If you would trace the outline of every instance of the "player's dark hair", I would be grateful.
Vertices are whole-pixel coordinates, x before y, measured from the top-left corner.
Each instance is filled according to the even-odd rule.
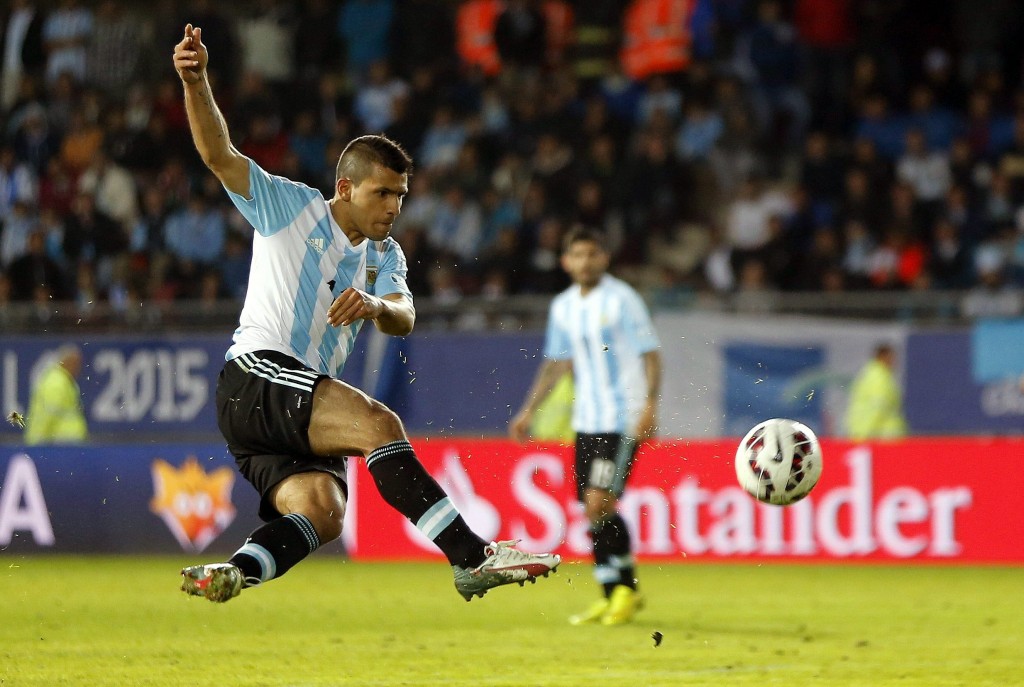
[[[412,169],[412,160],[408,153],[396,142],[383,135],[365,135],[353,139],[345,148],[339,157],[336,169],[336,180],[346,178],[357,184],[370,175],[374,164],[378,164],[401,174],[410,174]]]
[[[594,243],[597,247],[603,251],[607,251],[605,236],[597,230],[583,226],[577,226],[570,229],[563,238],[562,245],[563,253],[568,252],[574,244],[581,242],[589,242]]]

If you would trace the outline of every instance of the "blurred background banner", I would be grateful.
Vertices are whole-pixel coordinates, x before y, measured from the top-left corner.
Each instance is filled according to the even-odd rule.
[[[985,321],[968,330],[938,330],[899,323],[837,320],[821,317],[688,312],[655,314],[655,325],[666,352],[660,424],[663,437],[706,438],[741,435],[764,417],[781,416],[802,420],[823,436],[841,436],[851,380],[879,342],[888,342],[896,349],[896,375],[903,383],[907,418],[913,433],[929,435],[1024,434],[1023,348],[1024,325],[1013,321]],[[386,337],[374,331],[360,338],[343,379],[368,392],[398,412],[410,433],[433,436],[504,436],[513,409],[518,407],[541,360],[542,332],[464,332],[428,330],[407,338]],[[214,389],[228,343],[226,336],[203,334],[161,337],[93,336],[80,341],[84,362],[80,383],[90,432],[99,441],[164,440],[188,435],[188,439],[219,441],[213,404]],[[48,364],[64,337],[0,337],[0,395],[3,413],[25,410],[31,381]],[[3,422],[0,439],[17,442],[19,430]]]
[[[845,413],[850,382],[878,343],[887,342],[897,350],[897,378],[906,360],[905,341],[910,327],[901,323],[849,321],[815,317],[688,312],[656,314],[655,325],[666,352],[662,409],[659,425],[663,437],[703,437],[740,436],[762,419],[775,416],[789,417],[807,422],[821,436],[843,435],[841,420]],[[970,429],[984,432],[983,425]]]
[[[154,432],[179,433],[217,432],[216,417],[213,405],[215,383],[229,342],[225,336],[180,334],[141,338],[129,336],[112,337],[92,336],[78,341],[83,355],[83,370],[79,380],[89,424],[95,435],[116,435],[121,440],[128,440],[134,435]],[[68,342],[68,337],[2,337],[0,341],[0,394],[5,415],[13,411],[26,412],[31,385],[38,374],[48,366],[59,348]],[[2,433],[15,434],[19,431],[4,422]]]
[[[639,557],[666,562],[710,560],[811,560],[1024,563],[1017,528],[1024,515],[1024,476],[1004,469],[1006,458],[1024,453],[1024,439],[920,439],[860,444],[823,440],[824,476],[811,497],[785,509],[756,503],[736,485],[733,464],[736,440],[664,442],[643,447],[622,504],[622,513],[635,533]],[[230,552],[256,525],[256,494],[239,475],[220,444],[171,443],[129,446],[7,448],[0,456],[0,550],[7,552]],[[523,446],[502,440],[412,439],[418,455],[481,537],[521,540],[527,550],[556,550],[569,558],[583,558],[590,544],[585,519],[575,497],[571,473],[571,448],[551,444]],[[350,501],[343,537],[344,548],[355,559],[434,559],[440,555],[410,524],[383,503],[358,460],[349,469]],[[336,554],[344,549],[334,543],[325,550]]]
[[[0,549],[6,552],[113,553],[148,553],[204,550],[215,541],[221,541],[221,551],[244,538],[256,525],[257,495],[238,474],[223,444],[177,444],[33,447],[23,450],[7,448],[0,459]]]
[[[814,380],[819,377],[824,369],[824,350],[816,345],[793,346],[769,346],[744,342],[727,344],[722,349],[725,360],[725,435],[742,435],[763,419],[770,417],[781,417],[793,419],[814,427],[825,427],[822,398],[824,393],[815,393]]]
[[[969,433],[1024,434],[1024,345],[1024,326],[1015,322],[989,322],[976,326],[972,332],[920,332],[907,337],[905,405],[908,422],[916,433]]]

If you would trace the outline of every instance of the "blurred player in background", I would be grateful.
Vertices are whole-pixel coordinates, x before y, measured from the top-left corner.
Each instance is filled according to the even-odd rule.
[[[637,589],[629,530],[617,509],[639,442],[654,436],[661,377],[659,346],[648,311],[641,297],[626,283],[607,274],[610,257],[599,234],[587,229],[573,229],[565,238],[561,262],[574,283],[554,299],[549,314],[544,353],[545,357],[522,408],[509,425],[512,438],[524,442],[536,409],[565,372],[571,370],[575,384],[573,428],[576,432],[575,467],[578,499],[583,503],[593,542],[595,579],[603,586],[604,596],[583,613],[569,618],[572,624],[597,623],[613,625],[629,622],[644,603]]]
[[[222,183],[236,207],[255,229],[251,275],[241,317],[216,388],[219,425],[242,474],[261,493],[260,516],[265,521],[227,562],[184,568],[182,591],[218,602],[228,601],[245,588],[279,577],[321,545],[341,535],[346,502],[346,456],[361,455],[384,500],[406,517],[445,554],[453,568],[456,589],[467,601],[497,586],[548,575],[560,562],[558,555],[521,553],[508,542],[486,542],[473,533],[443,490],[418,462],[399,418],[387,407],[338,379],[362,323],[370,321],[385,334],[403,336],[411,333],[415,318],[404,253],[389,234],[406,194],[412,162],[399,145],[382,136],[365,136],[352,140],[339,157],[334,196],[328,201],[315,189],[266,172],[232,146],[224,117],[215,102],[207,75],[208,54],[199,29],[190,24],[174,50],[173,63],[182,81],[191,133],[203,161]]]

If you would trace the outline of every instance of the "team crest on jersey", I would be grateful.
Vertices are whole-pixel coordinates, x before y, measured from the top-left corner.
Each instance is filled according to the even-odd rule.
[[[228,467],[218,468],[208,473],[204,470],[195,456],[188,456],[179,468],[160,458],[154,459],[151,468],[154,487],[154,495],[150,502],[150,510],[160,516],[184,550],[201,552],[226,529],[236,516],[236,510],[231,500],[231,493],[235,478],[234,471]]]
[[[366,281],[367,285],[371,286],[375,284],[377,277],[378,271],[378,267],[374,266],[368,266],[366,273]]]

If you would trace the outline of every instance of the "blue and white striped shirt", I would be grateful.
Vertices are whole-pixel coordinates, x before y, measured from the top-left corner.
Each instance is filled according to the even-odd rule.
[[[311,368],[333,376],[340,375],[364,320],[358,320],[348,326],[332,327],[326,318],[330,304],[349,285],[379,297],[399,292],[412,298],[406,282],[407,264],[403,251],[395,240],[390,237],[381,241],[366,240],[354,247],[331,215],[329,204],[318,190],[282,177],[270,175],[250,159],[250,199],[228,191],[231,200],[256,231],[248,288],[238,328],[234,331],[233,342],[226,355],[227,360],[258,350],[273,350],[293,356]]]
[[[572,360],[575,388],[573,427],[577,432],[633,434],[647,395],[647,385],[642,355],[660,347],[647,307],[634,289],[615,277],[604,275],[596,286],[584,297],[578,285],[573,285],[555,298],[550,307],[544,353],[545,357],[554,360]]]

